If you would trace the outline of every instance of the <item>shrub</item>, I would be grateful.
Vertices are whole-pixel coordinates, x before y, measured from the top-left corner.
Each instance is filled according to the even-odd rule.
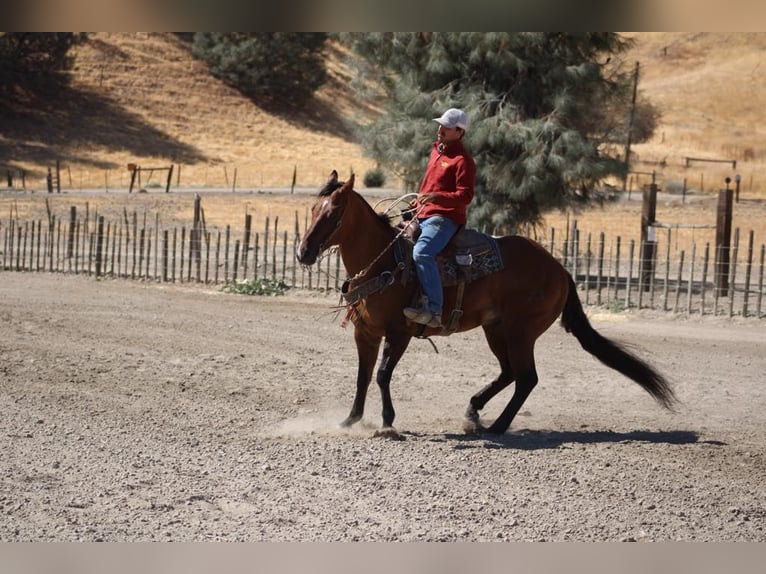
[[[227,293],[232,293],[246,295],[260,295],[277,296],[285,294],[289,287],[284,281],[280,280],[265,278],[226,284],[221,290]]]
[[[369,188],[382,187],[385,183],[386,178],[384,173],[380,168],[376,168],[366,172],[364,176],[363,182],[365,187]]]
[[[626,308],[623,300],[615,299],[611,301],[606,305],[607,310],[613,313],[620,313],[625,312]]]

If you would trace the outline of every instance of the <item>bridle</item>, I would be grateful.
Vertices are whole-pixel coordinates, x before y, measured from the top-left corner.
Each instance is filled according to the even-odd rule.
[[[417,216],[424,207],[424,205],[419,205],[413,212],[411,220],[407,222],[391,240],[370,263],[358,272],[352,277],[346,279],[345,283],[350,284],[365,277],[373,266],[398,242],[401,237],[407,233],[412,221],[417,219]],[[345,212],[346,206],[344,206],[342,211],[338,211],[330,216],[335,219],[333,228],[324,240],[319,245],[319,251],[318,260],[320,260],[325,256],[325,252],[332,248],[326,248],[325,246],[334,236],[342,226],[343,218]],[[385,284],[389,285],[393,283],[398,272],[402,271],[405,263],[399,262],[396,266],[393,271],[384,271],[380,277],[386,277]],[[379,278],[376,278],[369,281],[375,281]]]
[[[328,217],[334,225],[331,230],[323,241],[319,242],[317,260],[320,261],[324,257],[324,253],[328,250],[325,246],[337,232],[340,228],[342,224],[343,215],[345,212],[345,206],[342,212],[332,212]],[[330,201],[329,194],[325,198],[325,202]],[[341,185],[340,183],[333,191],[337,190]]]
[[[318,258],[321,258],[326,250],[325,245],[337,232],[342,226],[343,214],[345,211],[344,207],[343,213],[332,213],[330,217],[336,219],[334,226],[330,232],[327,236],[324,241],[320,242],[319,249],[319,254]]]

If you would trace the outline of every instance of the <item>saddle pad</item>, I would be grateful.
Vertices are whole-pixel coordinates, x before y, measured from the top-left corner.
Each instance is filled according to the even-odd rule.
[[[449,256],[438,256],[441,278],[444,287],[456,285],[462,277],[467,283],[473,281],[495,272],[502,270],[505,266],[496,239],[489,235],[474,231],[473,241],[469,247],[459,247]],[[482,241],[476,241],[478,235]],[[464,264],[470,261],[470,265]]]

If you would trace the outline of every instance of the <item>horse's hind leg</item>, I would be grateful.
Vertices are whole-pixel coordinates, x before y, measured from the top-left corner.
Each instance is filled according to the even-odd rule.
[[[495,434],[504,434],[514,418],[538,382],[538,377],[534,361],[533,342],[521,341],[517,340],[510,345],[508,350],[510,363],[517,374],[514,393],[511,399],[495,422],[486,431]]]
[[[465,414],[464,427],[465,433],[474,433],[484,430],[479,419],[479,411],[496,395],[512,383],[514,379],[514,372],[508,357],[508,344],[505,334],[499,325],[484,326],[485,335],[490,348],[500,364],[501,372],[497,378],[472,396]]]

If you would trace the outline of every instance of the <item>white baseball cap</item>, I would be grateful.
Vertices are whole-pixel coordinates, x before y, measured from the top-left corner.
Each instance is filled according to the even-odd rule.
[[[442,116],[438,118],[434,118],[434,120],[446,128],[453,128],[458,127],[464,130],[466,130],[468,126],[468,117],[461,109],[451,108],[444,112]]]

